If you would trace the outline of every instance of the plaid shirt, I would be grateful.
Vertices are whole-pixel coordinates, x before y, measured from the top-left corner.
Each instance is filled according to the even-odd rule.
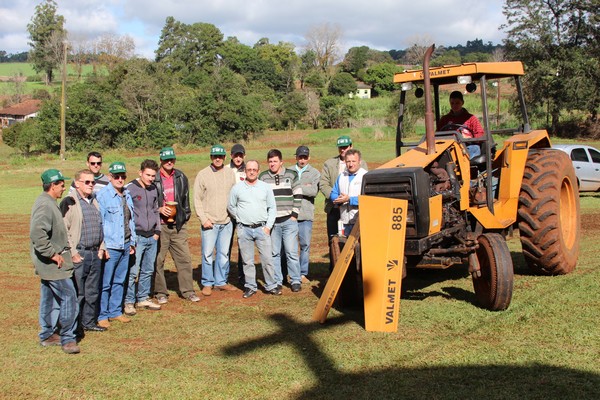
[[[81,233],[81,237],[79,245],[85,247],[99,247],[103,239],[103,235],[100,214],[97,208],[86,199],[81,197],[78,192],[79,201],[83,216],[82,228]]]

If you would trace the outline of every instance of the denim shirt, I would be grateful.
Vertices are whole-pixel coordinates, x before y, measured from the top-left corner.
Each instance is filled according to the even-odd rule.
[[[103,225],[105,246],[110,249],[124,250],[124,237],[125,233],[124,224],[124,214],[122,204],[122,199],[110,182],[106,187],[103,188],[97,193],[96,198],[98,202]],[[130,245],[135,245],[136,240],[134,214],[133,211],[133,202],[128,190],[124,189],[124,195],[131,214],[131,218],[129,222],[129,226],[131,233],[131,238]]]

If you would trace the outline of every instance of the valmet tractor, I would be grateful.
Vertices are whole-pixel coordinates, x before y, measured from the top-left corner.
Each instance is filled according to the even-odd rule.
[[[571,161],[564,152],[552,149],[546,130],[533,130],[530,126],[520,80],[524,72],[522,62],[503,62],[473,63],[429,68],[429,58],[433,50],[433,45],[425,57],[423,70],[410,70],[395,74],[394,81],[402,86],[396,141],[396,158],[363,176],[363,195],[407,200],[405,242],[397,244],[404,247],[404,268],[433,268],[444,269],[458,264],[467,266],[472,278],[476,297],[481,306],[490,310],[504,310],[510,305],[513,289],[513,263],[505,238],[514,228],[518,230],[525,260],[534,273],[548,275],[566,274],[574,269],[578,259],[580,231],[579,200],[577,181]],[[450,84],[456,87],[457,83],[466,84],[466,91],[473,92],[479,84],[483,112],[481,120],[485,135],[478,138],[465,138],[463,126],[453,125],[434,131],[434,120],[440,120],[440,101],[447,101],[446,93],[440,100],[440,88]],[[488,108],[488,81],[513,78],[521,112],[521,124],[510,131],[512,135],[499,147],[493,141]],[[426,136],[420,143],[404,143],[403,119],[407,95],[426,98]],[[360,240],[364,242],[366,235],[381,235],[381,231],[366,231],[360,227]],[[470,158],[467,146],[480,146],[480,155]],[[338,255],[337,240],[333,240],[331,253]],[[364,264],[366,255],[364,246],[361,250]],[[364,212],[359,200],[359,215]]]

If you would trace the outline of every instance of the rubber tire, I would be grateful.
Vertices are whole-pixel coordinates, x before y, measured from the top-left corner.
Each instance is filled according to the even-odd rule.
[[[575,269],[579,253],[580,227],[580,207],[577,180],[571,160],[566,153],[555,149],[535,149],[529,151],[519,197],[518,216],[517,220],[524,257],[529,267],[534,273],[544,275],[558,275],[570,273]]]
[[[473,277],[473,283],[475,294],[480,305],[484,308],[493,311],[499,311],[507,309],[510,304],[512,297],[514,276],[512,259],[505,238],[501,235],[497,233],[485,233],[478,237],[479,246],[476,252],[480,266],[481,276],[478,278]]]

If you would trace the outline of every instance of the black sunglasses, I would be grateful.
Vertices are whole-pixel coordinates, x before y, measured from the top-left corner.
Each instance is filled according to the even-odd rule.
[[[96,181],[94,180],[80,180],[80,182],[84,183],[86,185],[92,185],[92,186],[96,185]]]
[[[102,165],[102,161],[98,162],[90,162],[90,165],[99,166],[100,166]]]

